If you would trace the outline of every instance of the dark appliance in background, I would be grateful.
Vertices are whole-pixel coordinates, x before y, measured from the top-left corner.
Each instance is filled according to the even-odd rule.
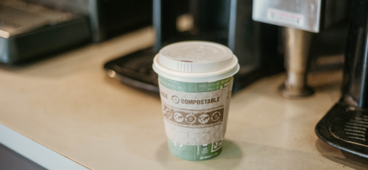
[[[123,83],[136,87],[156,92],[158,92],[157,74],[152,70],[153,58],[163,46],[179,41],[192,40],[202,40],[216,42],[230,47],[238,58],[241,68],[239,72],[235,77],[233,92],[239,91],[243,87],[255,80],[264,76],[277,73],[283,70],[282,61],[282,56],[278,49],[280,48],[279,33],[277,26],[269,25],[252,21],[252,0],[244,0],[240,1],[234,0],[168,0],[153,0],[153,16],[154,26],[156,33],[156,40],[154,46],[122,57],[106,63],[104,67],[106,69],[109,76],[117,79]],[[193,25],[187,30],[180,29],[180,19],[187,18]]]
[[[310,0],[306,1],[292,0],[254,0],[253,19],[262,22],[282,26],[283,36],[283,45],[285,60],[285,66],[287,73],[285,82],[280,86],[279,91],[282,96],[286,98],[295,98],[308,96],[313,94],[312,88],[308,87],[307,78],[311,58],[329,57],[334,55],[343,54],[347,27],[348,0]],[[328,64],[321,67],[328,67],[332,64]]]
[[[99,42],[133,30],[147,26],[152,25],[152,0],[89,0],[89,15],[90,19],[93,38],[93,42]]]
[[[278,26],[257,22],[252,19],[253,7],[253,0],[231,0],[229,31],[228,42],[229,47],[238,58],[240,66],[240,70],[234,77],[233,92],[236,92],[260,78],[282,72],[284,68],[282,64],[284,59],[283,58],[282,44],[280,31]]]
[[[362,157],[368,158],[368,137],[367,133],[368,127],[368,0],[352,0],[350,21],[345,56],[345,62],[342,93],[342,96],[339,102],[335,104],[316,126],[315,131],[318,137],[326,143],[332,146]]]
[[[41,5],[18,0],[0,0],[0,62],[8,64],[14,64],[27,61],[58,51],[66,49],[86,43],[90,41],[90,33],[87,20],[85,17],[65,11],[60,11],[47,8]]]
[[[150,25],[152,22],[152,0],[51,0],[0,0],[0,62],[7,64],[17,64],[35,60],[41,57],[73,48],[91,42],[99,42],[115,36],[141,27]]]
[[[142,27],[147,26],[152,24],[152,0],[22,0],[22,1],[33,4],[38,4],[48,8],[60,11],[66,11],[75,14],[79,15],[84,16],[89,20],[89,27],[91,31],[92,41],[95,42],[100,42],[107,39],[112,38],[116,36]]]

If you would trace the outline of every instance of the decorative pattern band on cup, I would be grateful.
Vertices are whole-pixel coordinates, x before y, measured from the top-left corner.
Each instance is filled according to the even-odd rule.
[[[169,106],[167,104],[163,103],[163,110],[164,118],[170,122],[176,125],[189,128],[201,128],[208,127],[221,124],[223,120],[224,106],[221,106],[217,108],[214,108],[210,110],[191,110],[181,109]]]

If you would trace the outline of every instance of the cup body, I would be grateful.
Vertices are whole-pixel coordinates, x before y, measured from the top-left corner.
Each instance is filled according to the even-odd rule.
[[[169,149],[172,154],[182,159],[193,161],[207,160],[216,157],[221,153],[222,147],[222,142],[224,138],[227,123],[230,100],[231,96],[233,80],[232,76],[212,82],[189,82],[173,80],[159,75],[159,86],[166,134],[168,138]]]

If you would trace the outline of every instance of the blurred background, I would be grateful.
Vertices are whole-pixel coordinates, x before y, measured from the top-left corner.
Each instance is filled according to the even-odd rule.
[[[252,14],[260,8],[253,9],[253,0],[178,0],[174,1],[164,0],[139,0],[133,1],[97,0],[0,0],[0,62],[10,65],[22,65],[42,59],[53,54],[72,50],[87,44],[102,42],[128,32],[149,26],[154,27],[156,38],[152,47],[137,52],[109,62],[104,67],[108,74],[124,83],[147,90],[157,92],[157,76],[151,68],[153,56],[164,46],[171,43],[188,40],[202,40],[216,42],[230,47],[238,58],[241,68],[235,79],[234,88],[235,92],[262,77],[284,71],[284,55],[285,51],[284,38],[284,29],[276,24],[253,21]],[[343,55],[346,43],[347,21],[349,8],[348,1],[342,0],[335,2],[324,0],[321,6],[315,6],[323,12],[311,22],[318,22],[318,33],[314,33],[308,49],[308,61],[305,65],[312,70],[318,70],[341,69],[343,65]],[[303,4],[295,4],[290,6],[303,6]]]
[[[364,0],[248,0],[109,0],[0,0],[0,66],[24,68],[31,64],[47,60],[51,56],[72,51],[88,45],[102,43],[127,33],[148,27],[153,28],[155,39],[151,46],[116,58],[101,65],[104,69],[106,75],[124,84],[149,92],[158,93],[157,75],[152,69],[153,58],[163,46],[176,42],[190,40],[199,40],[216,42],[228,46],[239,59],[240,71],[235,75],[233,91],[235,94],[258,79],[283,72],[288,76],[278,89],[281,96],[290,99],[300,98],[312,95],[315,91],[308,85],[307,77],[310,72],[318,74],[334,70],[340,70],[344,72],[341,98],[316,127],[317,136],[334,147],[368,158],[367,143],[367,135],[354,132],[354,127],[366,126],[368,122],[367,81],[367,19],[368,3]],[[350,126],[350,136],[347,132],[346,125]]]

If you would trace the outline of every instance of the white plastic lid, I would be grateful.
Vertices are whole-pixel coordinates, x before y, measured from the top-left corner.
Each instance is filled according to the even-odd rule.
[[[161,49],[159,53],[155,56],[154,61],[153,68],[156,73],[164,77],[174,80],[188,82],[211,82],[223,79],[234,75],[239,69],[238,61],[237,57],[233,55],[232,51],[227,47],[217,43],[202,41],[186,41],[171,44]]]

